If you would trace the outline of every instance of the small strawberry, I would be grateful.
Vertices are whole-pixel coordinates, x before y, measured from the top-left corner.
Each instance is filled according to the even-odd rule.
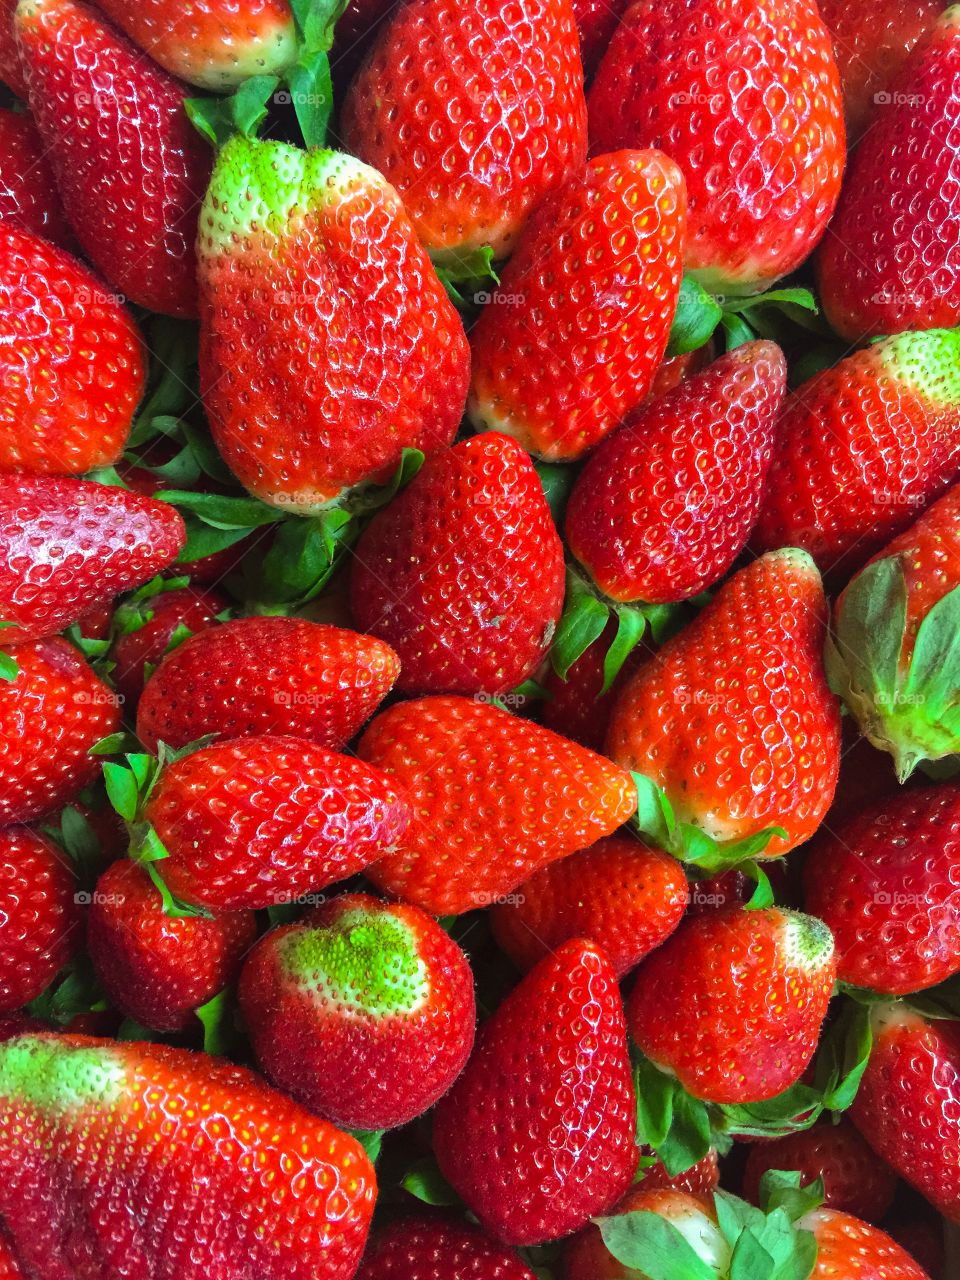
[[[3,108],[0,112],[0,221],[40,236],[61,247],[68,246],[71,238],[63,213],[53,176],[45,156],[43,143],[28,114]]]
[[[696,1196],[708,1197],[719,1185],[720,1177],[718,1154],[715,1148],[710,1148],[705,1156],[687,1169],[678,1174],[671,1176],[660,1160],[642,1170],[642,1186],[643,1190],[670,1189],[684,1191]],[[649,1148],[643,1154],[649,1155]]]
[[[352,611],[360,628],[387,642],[396,650],[402,665],[396,687],[406,692],[506,693],[533,674],[546,652],[563,610],[565,574],[563,548],[532,461],[514,441],[498,433],[484,433],[432,458],[409,486],[372,520],[356,548],[350,583]]]
[[[50,842],[28,828],[13,826],[0,830],[0,1014],[11,1013],[41,994],[68,961],[78,941],[80,917],[76,899],[77,879],[66,857]]]
[[[457,697],[435,697],[398,704],[376,718],[360,740],[358,756],[388,773],[407,795],[413,816],[399,848],[368,869],[368,877],[380,888],[436,914],[456,914],[493,903],[549,863],[588,846],[617,829],[635,812],[636,794],[628,773],[601,757],[492,705]]]
[[[639,1160],[635,1137],[635,1108],[621,1001],[614,973],[602,952],[590,943],[574,939],[541,962],[504,1001],[479,1031],[475,1051],[462,1075],[436,1108],[433,1145],[441,1171],[489,1233],[509,1244],[535,1244],[577,1231],[594,1215],[610,1207],[629,1186]]]
[[[484,309],[472,333],[473,379],[468,411],[474,427],[510,433],[531,453],[556,461],[574,461],[595,446],[647,395],[663,356],[679,296],[686,206],[683,175],[673,162],[658,151],[625,151],[593,160],[583,172],[546,197],[526,227],[492,300]]]
[[[621,15],[627,6],[629,0],[573,0],[573,7],[580,35],[582,60],[585,74],[588,78],[593,74],[610,43]]]
[[[24,78],[15,37],[14,16],[18,0],[0,0],[0,80],[8,86],[16,96],[26,101],[27,97],[27,88]]]
[[[229,608],[229,600],[213,591],[182,587],[160,592],[122,606],[118,609],[117,632],[109,652],[114,666],[110,677],[129,710],[137,705],[147,679],[161,662],[171,646],[182,643],[187,637],[215,626],[221,613]],[[189,735],[183,742],[167,742],[177,748],[205,735],[206,729]],[[140,738],[151,751],[156,748],[156,739]]]
[[[638,661],[645,652],[645,645],[638,646],[628,656],[623,667],[605,693],[606,657],[617,635],[618,619],[611,617],[597,642],[589,645],[561,677],[552,663],[540,680],[545,696],[536,706],[536,716],[545,727],[594,751],[602,752],[611,715],[620,691],[636,669]]]
[[[929,1280],[927,1274],[911,1256],[885,1232],[844,1212],[825,1208],[806,1215],[800,1222],[801,1227],[813,1233],[817,1248],[817,1261],[811,1276],[811,1280],[883,1280]]]
[[[476,1226],[440,1214],[428,1215],[399,1218],[373,1234],[355,1280],[536,1280],[534,1273],[514,1253],[495,1242]]]

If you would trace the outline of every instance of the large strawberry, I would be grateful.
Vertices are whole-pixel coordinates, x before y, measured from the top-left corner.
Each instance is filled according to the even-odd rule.
[[[349,156],[321,149],[306,152],[282,144],[235,137],[221,150],[200,219],[201,381],[213,432],[224,458],[243,484],[262,500],[309,516],[360,483],[390,478],[407,446],[432,452],[449,444],[461,419],[469,375],[468,350],[463,328],[393,190],[379,174]]]
[[[689,204],[686,265],[707,289],[732,294],[756,293],[802,264],[821,237],[838,199],[845,158],[845,140],[840,83],[829,36],[813,0],[744,0],[733,6],[723,0],[636,0],[625,13],[597,73],[589,97],[590,142],[593,154],[623,147],[659,147],[673,158],[686,176]]]
[[[27,828],[14,826],[0,831],[0,1013],[7,1013],[20,1008],[41,993],[69,959],[78,940],[79,910],[77,903],[77,879],[65,855],[48,840]]]
[[[398,850],[384,857],[366,873],[380,888],[436,914],[455,914],[490,904],[509,893],[540,868],[612,833],[635,812],[636,794],[629,775],[606,759],[487,703],[453,696],[427,698],[396,705],[376,718],[359,742],[359,757],[386,771],[407,794],[413,817]]]
[[[590,1217],[612,1206],[629,1186],[637,1166],[634,1100],[621,999],[614,974],[602,951],[587,941],[571,940],[541,962],[504,1001],[479,1031],[476,1048],[463,1074],[436,1108],[433,1146],[442,1172],[491,1234],[510,1244],[533,1244],[568,1234],[586,1224]]]
[[[397,499],[375,517],[357,545],[351,577],[351,608],[360,627],[390,643],[402,662],[397,688],[410,692],[505,693],[533,674],[547,650],[564,606],[564,553],[539,478],[527,454],[512,440],[498,433],[484,433],[432,459]]]
[[[50,1280],[85,1275],[103,1280],[150,1276],[200,1280],[256,1275],[259,1280],[351,1280],[362,1252],[376,1194],[375,1173],[360,1144],[268,1087],[251,1072],[203,1055],[150,1044],[126,1044],[79,1036],[21,1035],[0,1045],[0,1219],[27,1274]]]
[[[618,426],[622,417],[646,397],[666,347],[679,296],[686,217],[684,178],[673,161],[656,151],[625,151],[593,160],[583,172],[546,197],[523,232],[516,251],[503,272],[501,284],[482,313],[472,335],[473,377],[468,413],[477,429],[494,429],[515,436],[528,451],[559,462],[579,458]]]
[[[53,243],[64,246],[70,242],[70,233],[65,221],[54,179],[45,155],[42,141],[28,114],[3,108],[0,112],[0,221],[41,236]]]
[[[536,1280],[534,1273],[515,1253],[494,1241],[475,1225],[438,1213],[399,1218],[372,1235],[356,1280]]]
[[[136,705],[151,671],[160,664],[170,647],[180,643],[189,636],[216,625],[219,615],[229,608],[229,600],[213,591],[186,586],[157,592],[140,601],[136,598],[119,607],[114,623],[116,632],[110,650],[110,659],[115,664],[111,672],[112,681],[126,703],[128,716]],[[206,734],[207,729],[189,735],[181,742],[168,742],[178,747]],[[157,741],[141,735],[141,739],[152,750]],[[153,584],[148,584],[147,590],[152,591]]]

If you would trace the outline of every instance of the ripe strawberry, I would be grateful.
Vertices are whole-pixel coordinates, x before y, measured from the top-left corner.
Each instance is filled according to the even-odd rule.
[[[628,1026],[639,1047],[655,1065],[672,1074],[695,1096],[710,1102],[744,1104],[770,1099],[799,1080],[816,1048],[837,970],[830,930],[816,918],[777,908],[757,910],[734,907],[687,921],[639,970],[627,1006]]]
[[[236,136],[221,150],[201,215],[199,245],[201,302],[201,384],[214,435],[228,465],[246,487],[263,500],[309,516],[357,485],[390,477],[406,446],[434,452],[450,443],[461,418],[469,374],[468,350],[463,328],[392,189],[378,174],[350,157],[326,150],[302,151],[284,145]]]
[[[15,38],[14,23],[14,15],[18,0],[0,0],[0,80],[8,86],[18,98],[26,100],[27,91]]]
[[[400,848],[369,868],[366,875],[380,888],[436,914],[456,914],[490,904],[509,893],[545,865],[588,846],[629,820],[636,807],[636,792],[628,774],[600,756],[488,704],[457,697],[435,697],[398,704],[376,718],[360,740],[358,756],[390,774],[407,795],[413,816]]]
[[[733,576],[694,620],[642,666],[624,688],[613,711],[607,738],[608,754],[625,768],[641,773],[664,793],[672,812],[666,833],[641,812],[641,827],[679,852],[704,835],[717,842],[735,842],[742,857],[780,855],[806,841],[818,827],[832,800],[839,766],[840,718],[821,666],[826,604],[817,570],[805,553],[790,549],[768,554]],[[683,832],[684,823],[699,829],[692,837]]]
[[[956,261],[960,245],[960,198],[955,189],[960,166],[955,124],[960,104],[960,9],[948,8],[918,45],[875,109],[870,129],[855,152],[836,214],[818,257],[817,273],[823,309],[834,330],[854,343],[881,334],[954,326],[960,319],[960,289]]]
[[[527,225],[493,300],[485,307],[472,333],[473,379],[468,411],[475,428],[499,430],[516,437],[528,451],[558,462],[578,459],[618,426],[624,415],[645,399],[663,356],[679,296],[686,206],[683,176],[675,164],[659,151],[626,151],[593,160],[584,172],[547,197]]]
[[[87,928],[87,945],[98,977],[112,1004],[142,1025],[161,1031],[181,1030],[189,1024],[192,1011],[214,997],[237,975],[242,958],[256,937],[256,921],[251,911],[224,912],[210,919],[193,916],[171,917],[164,912],[162,895],[143,868],[125,859],[111,864],[99,878],[92,899]]]
[[[734,294],[755,294],[798,267],[819,241],[837,203],[844,166],[845,142],[840,82],[828,34],[813,0],[748,0],[733,6],[722,0],[637,0],[626,12],[599,67],[588,100],[591,151],[595,154],[625,147],[659,147],[674,159],[686,177],[689,201],[686,266],[707,289]]]
[[[0,680],[0,744],[4,759],[3,782],[0,788],[0,826],[26,821],[63,807],[100,773],[100,761],[88,754],[91,747],[118,728],[120,717],[115,695],[94,673],[72,645],[57,637],[16,648],[17,675],[11,680]]]
[[[42,993],[69,959],[78,940],[79,912],[75,897],[78,882],[65,856],[50,842],[28,828],[15,826],[0,831],[0,1014],[12,1013]]]
[[[149,579],[173,561],[186,540],[183,520],[174,508],[119,488],[59,477],[0,474],[0,618],[13,624],[2,632],[3,644],[19,643],[58,631],[97,605]]]
[[[314,1112],[344,1127],[363,1130],[389,1129],[407,1123],[433,1105],[463,1069],[473,1044],[476,1013],[471,968],[462,950],[435,921],[414,906],[388,904],[363,894],[346,894],[321,906],[302,922],[272,931],[256,946],[244,966],[239,989],[240,1002],[258,1065],[273,1083]]]
[[[590,943],[576,939],[563,945],[529,974],[480,1028],[475,1050],[465,1070],[435,1111],[434,1150],[442,1172],[489,1233],[509,1244],[535,1244],[567,1234],[585,1225],[591,1216],[610,1207],[629,1186],[639,1159],[635,1138],[635,1107],[621,1001],[614,973],[602,952]]]
[[[0,112],[0,221],[40,236],[62,248],[70,244],[70,233],[65,221],[53,176],[45,156],[42,141],[28,114],[3,108]]]
[[[393,646],[402,662],[397,688],[407,692],[505,693],[532,675],[543,658],[562,613],[565,587],[564,554],[540,480],[529,458],[513,439],[487,432],[432,458],[408,487],[372,520],[357,546],[351,576],[351,608],[359,626]]]
[[[519,1259],[516,1254],[495,1242],[476,1226],[441,1214],[399,1218],[374,1234],[355,1280],[536,1280],[534,1272]]]
[[[524,972],[568,939],[587,936],[600,942],[619,980],[672,933],[682,919],[688,898],[687,882],[679,861],[628,836],[610,836],[590,848],[542,868],[505,901],[492,907],[491,924],[496,942]]]
[[[766,496],[752,541],[761,550],[795,544],[809,551],[823,571],[842,579],[902,530],[952,482],[960,467],[960,333],[938,331],[893,337],[859,351],[800,386],[789,401],[779,427],[780,445],[768,476]]]
[[[183,110],[184,87],[145,57],[92,8],[78,0],[21,0],[16,16],[17,41],[28,85],[31,109],[45,143],[68,219],[85,253],[106,281],[133,301],[161,313],[188,317],[196,313],[196,265],[194,249],[198,205],[210,175],[210,153]]]
[[[185,633],[195,634],[216,626],[219,614],[229,608],[229,600],[213,591],[187,587],[161,592],[146,599],[120,608],[118,633],[109,652],[115,665],[111,673],[112,680],[129,709],[136,706],[150,672],[147,667],[157,668],[172,643],[186,638]],[[167,744],[178,747],[205,735],[205,731],[201,731],[180,742]],[[140,738],[151,751],[157,747],[156,739]],[[218,677],[223,673],[217,668],[212,668]]]
[[[737,348],[638,411],[595,452],[576,481],[566,511],[566,534],[570,549],[605,594],[615,600],[672,603],[693,596],[721,578],[741,552],[758,514],[774,439],[774,429],[786,387],[786,361],[776,344],[756,341]]]
[[[582,60],[585,74],[588,78],[594,73],[614,34],[621,15],[627,6],[628,0],[573,0],[573,7],[580,35]]]
[[[643,1170],[641,1186],[644,1191],[660,1189],[671,1189],[687,1192],[693,1195],[707,1198],[718,1187],[720,1178],[718,1154],[712,1147],[705,1156],[680,1174],[671,1176],[660,1160]],[[630,1192],[620,1207],[631,1196]],[[649,1154],[648,1148],[643,1154]]]
[[[150,750],[161,740],[177,749],[210,733],[226,738],[258,734],[288,734],[338,749],[351,739],[390,691],[400,666],[396,653],[382,641],[348,630],[295,618],[242,618],[201,633],[183,643],[166,658],[148,682],[138,707],[137,735]]]
[[[271,1280],[346,1280],[354,1274],[364,1245],[376,1192],[375,1173],[360,1144],[268,1087],[251,1072],[201,1054],[146,1043],[126,1044],[80,1036],[23,1035],[0,1044],[0,1214],[27,1275],[40,1277],[177,1276],[185,1280],[252,1275]]]
[[[618,623],[616,618],[611,617],[597,642],[590,645],[572,664],[563,678],[551,664],[540,680],[546,696],[536,707],[537,718],[545,727],[594,751],[602,752],[611,715],[620,691],[635,670],[638,662],[648,648],[643,641],[632,651],[610,688],[604,693],[606,655],[616,636]]]
[[[24,1275],[14,1254],[12,1246],[4,1228],[0,1225],[0,1280],[24,1280]]]
[[[77,260],[39,236],[5,222],[0,227],[0,468],[39,473],[78,473],[116,461],[124,445],[144,388],[145,374],[140,338],[128,313]]]
[[[817,1260],[810,1280],[834,1280],[842,1276],[844,1280],[929,1280],[926,1274],[911,1256],[883,1231],[844,1212],[825,1208],[817,1210],[801,1219],[799,1226],[814,1233],[817,1246]]]

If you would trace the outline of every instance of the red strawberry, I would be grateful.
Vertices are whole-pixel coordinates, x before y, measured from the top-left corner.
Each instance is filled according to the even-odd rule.
[[[288,734],[338,749],[352,738],[389,692],[400,666],[395,652],[380,640],[343,629],[298,618],[241,618],[195,636],[178,647],[163,662],[147,684],[138,708],[137,729],[140,739],[152,750],[160,740],[178,748],[208,734],[235,737],[257,734]]]
[[[39,236],[6,223],[0,227],[0,468],[31,472],[77,473],[117,461],[127,436],[146,381],[140,338],[128,313],[77,260]]]
[[[646,399],[646,403],[675,389],[688,377],[703,370],[715,357],[714,343],[711,341],[696,350],[675,356],[665,358],[658,367]]]
[[[796,544],[811,552],[822,570],[840,578],[864,562],[946,488],[960,469],[960,333],[940,331],[896,336],[860,350],[801,386],[789,400],[779,428],[780,446],[769,473],[765,500],[752,541],[761,550]]]
[[[926,1274],[910,1255],[884,1232],[844,1212],[824,1208],[805,1216],[799,1226],[814,1233],[817,1246],[817,1261],[811,1276],[811,1280],[882,1280],[929,1280]]]
[[[136,705],[152,668],[160,664],[172,643],[184,640],[187,633],[196,634],[216,625],[219,614],[229,608],[229,600],[215,592],[187,587],[161,592],[146,599],[120,608],[118,624],[119,633],[114,640],[110,653],[115,665],[111,673],[112,681],[130,709]],[[206,730],[192,735],[183,742],[168,743],[174,747],[205,735]],[[150,750],[156,749],[156,739],[141,738]]]
[[[550,730],[597,752],[603,751],[609,721],[619,693],[636,668],[638,661],[648,649],[643,641],[632,651],[610,688],[604,693],[606,655],[617,634],[618,620],[614,617],[609,620],[598,641],[588,646],[569,668],[565,677],[561,677],[551,664],[540,680],[546,696],[537,706],[536,713],[541,723]]]
[[[656,1066],[676,1076],[688,1091],[707,1102],[745,1104],[772,1098],[799,1080],[816,1048],[837,970],[830,930],[818,919],[777,908],[758,910],[734,907],[688,921],[638,969],[626,1011],[630,1031],[642,1051]]]
[[[838,199],[845,158],[845,142],[840,83],[829,36],[813,0],[744,0],[734,6],[720,0],[639,0],[628,8],[598,70],[588,100],[591,149],[594,154],[624,147],[660,147],[681,167],[687,181],[689,208],[686,266],[707,289],[734,294],[754,294],[799,267],[820,239]]]
[[[0,80],[4,83],[20,98],[27,100],[27,89],[20,62],[14,31],[14,14],[19,0],[0,0]]]
[[[0,1280],[24,1280],[24,1275],[13,1252],[13,1248],[5,1229],[0,1226]]]
[[[884,1223],[884,1230],[913,1258],[918,1262],[931,1280],[946,1280],[943,1220],[931,1211],[929,1218],[914,1217],[898,1221]]]
[[[461,417],[470,370],[464,330],[392,189],[377,173],[350,157],[326,150],[301,151],[283,144],[235,137],[221,150],[201,216],[199,245],[201,300],[201,384],[214,435],[228,465],[246,487],[263,500],[307,515],[319,511],[357,484],[390,478],[407,446],[433,452],[451,443]]]
[[[516,437],[529,452],[557,461],[576,460],[614,430],[624,415],[646,397],[663,356],[679,296],[686,203],[683,177],[676,165],[659,151],[627,151],[595,159],[585,171],[545,198],[524,231],[492,301],[484,309],[472,333],[473,379],[468,412],[476,428],[498,430]]]
[[[59,477],[0,474],[0,618],[14,625],[2,632],[4,644],[17,643],[58,631],[97,605],[149,579],[173,561],[186,540],[183,520],[174,508],[119,488]]]
[[[631,1189],[613,1211],[614,1216],[636,1213],[656,1214],[674,1227],[694,1244],[698,1257],[711,1268],[705,1274],[723,1276],[730,1251],[717,1228],[708,1200],[676,1188],[649,1188],[645,1180]],[[563,1252],[565,1280],[644,1280],[644,1273],[619,1263],[606,1248],[600,1230],[592,1225],[567,1244]]]
[[[612,1205],[630,1184],[639,1159],[635,1139],[635,1108],[621,1001],[614,974],[603,953],[590,943],[574,939],[541,962],[504,1001],[479,1032],[475,1051],[462,1075],[435,1111],[434,1149],[442,1172],[491,1234],[509,1244],[533,1244],[569,1234]]]
[[[63,807],[101,772],[99,760],[87,754],[92,746],[118,728],[120,717],[115,694],[98,679],[73,647],[58,637],[16,648],[17,675],[11,680],[0,680],[0,745],[4,760],[3,781],[0,791],[0,826],[26,821]]]
[[[21,0],[16,17],[17,41],[28,84],[31,108],[46,145],[69,222],[85,253],[108,282],[138,304],[166,314],[186,317],[196,313],[195,246],[197,209],[210,173],[210,153],[183,110],[184,87],[147,59],[92,8],[75,0]]]
[[[741,346],[637,412],[595,452],[576,481],[566,512],[566,534],[570,549],[605,594],[615,600],[672,603],[693,596],[724,575],[744,547],[760,508],[764,480],[770,463],[775,425],[786,387],[786,361],[775,343],[758,342]]]
[[[660,1189],[670,1189],[688,1192],[693,1195],[707,1197],[718,1187],[720,1178],[718,1154],[712,1147],[705,1156],[680,1174],[671,1176],[660,1160],[643,1170],[641,1186],[644,1191]],[[621,1207],[630,1196],[629,1192]]]
[[[242,957],[256,937],[255,916],[249,911],[224,912],[210,919],[195,916],[172,918],[164,913],[162,896],[143,868],[125,859],[110,865],[97,881],[87,924],[87,943],[92,962],[111,1003],[142,1025],[161,1031],[176,1031],[188,1026],[193,1010],[209,1001],[237,975]]]
[[[14,1011],[42,993],[69,959],[78,940],[79,911],[76,900],[77,880],[65,856],[49,841],[27,828],[13,826],[0,831],[0,1015]]]
[[[581,52],[585,75],[588,77],[592,75],[609,45],[621,15],[628,4],[628,0],[573,0],[573,7],[581,39]]]
[[[274,1280],[348,1280],[353,1276],[362,1252],[376,1193],[375,1174],[360,1144],[268,1087],[251,1072],[203,1055],[152,1044],[127,1044],[79,1036],[23,1035],[0,1044],[0,1215],[27,1275],[41,1277],[177,1277],[188,1280],[251,1276]]]
[[[960,320],[960,282],[956,260],[960,249],[960,194],[956,191],[960,160],[955,124],[960,103],[960,11],[955,6],[946,10],[878,101],[870,129],[855,152],[837,211],[818,258],[817,271],[823,310],[834,329],[849,341],[919,329],[950,328]]]
[[[496,1243],[476,1226],[438,1214],[400,1218],[373,1235],[355,1280],[535,1280],[534,1273],[511,1251]]]
[[[40,236],[62,247],[70,244],[70,233],[65,221],[55,183],[44,153],[43,143],[29,116],[25,113],[0,109],[0,221]]]
[[[583,851],[542,868],[504,902],[494,906],[490,921],[497,943],[524,972],[568,939],[588,936],[601,944],[618,978],[623,977],[673,932],[684,914],[688,896],[687,881],[677,860],[628,836],[612,836]]]
[[[493,903],[547,864],[590,845],[627,821],[636,808],[636,794],[629,775],[602,757],[486,703],[455,697],[435,697],[400,704],[379,715],[358,744],[359,757],[386,771],[404,789],[414,816],[399,848],[368,869],[368,877],[382,889],[437,914],[456,914]]]
[[[356,548],[351,578],[351,608],[359,626],[393,645],[402,663],[397,688],[409,692],[505,693],[533,674],[546,652],[563,609],[565,576],[563,551],[540,480],[529,458],[511,438],[487,432],[431,459],[404,492],[374,518]]]
[[[313,1111],[346,1128],[379,1131],[405,1124],[431,1107],[461,1072],[474,1042],[475,1006],[471,969],[462,950],[435,921],[414,906],[388,904],[362,894],[347,894],[326,903],[300,923],[276,929],[261,940],[244,965],[238,994],[257,1063],[272,1082]]]

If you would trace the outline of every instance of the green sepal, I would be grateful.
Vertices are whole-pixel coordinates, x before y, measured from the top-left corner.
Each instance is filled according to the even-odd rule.
[[[602,635],[610,619],[616,621],[616,632],[605,654],[601,696],[610,689],[631,654],[654,626],[661,637],[674,618],[680,614],[683,606],[649,606],[642,604],[620,604],[599,595],[581,574],[568,567],[564,608],[550,651],[551,662],[556,673],[565,681],[572,666]]]
[[[307,148],[320,148],[326,144],[329,121],[333,107],[333,85],[328,54],[324,49],[308,53],[303,53],[298,63],[287,75],[289,94],[305,144]],[[283,100],[282,92],[278,97],[279,102]]]
[[[569,465],[549,463],[538,461],[534,464],[555,525],[558,529],[562,529],[567,504],[577,473],[576,469]]]
[[[757,335],[747,322],[737,315],[729,315],[725,313],[721,321],[721,326],[724,333],[726,347],[728,352],[756,340]]]
[[[290,0],[290,6],[302,48],[308,53],[327,51],[332,47],[337,23],[347,7],[349,0]]]
[[[4,651],[0,651],[0,680],[11,682],[15,680],[19,674],[20,669],[16,660],[12,655]]]
[[[193,97],[184,100],[184,108],[191,122],[200,134],[214,147],[220,149],[236,132],[248,137],[256,137],[260,126],[270,110],[268,105],[281,83],[277,76],[259,75],[246,80],[228,97]]]
[[[723,317],[723,310],[715,298],[711,295],[691,276],[683,276],[677,307],[669,336],[665,357],[670,358],[698,350],[710,340]]]
[[[64,638],[70,643],[86,658],[93,664],[96,665],[97,660],[103,658],[110,649],[111,642],[109,638],[91,638],[83,636],[80,631],[79,623],[75,622],[65,629],[63,633]]]
[[[137,816],[140,796],[137,778],[129,767],[108,760],[103,767],[103,775],[108,798],[116,811],[127,823],[133,823]]]
[[[425,1157],[414,1164],[401,1180],[400,1186],[411,1195],[423,1203],[433,1206],[451,1206],[461,1204],[460,1198],[444,1177],[433,1157]]]
[[[151,1029],[131,1018],[125,1016],[116,1032],[115,1038],[122,1042],[142,1042],[153,1043],[163,1038],[161,1033]]]
[[[953,1021],[960,1020],[960,974],[956,974],[938,985],[904,997],[904,1003],[915,1011],[932,1020],[946,1020]],[[877,1002],[890,1002],[890,996],[878,997]]]
[[[345,1131],[358,1142],[364,1149],[372,1164],[376,1164],[381,1152],[382,1142],[385,1132],[384,1130],[367,1131],[363,1130],[349,1130]]]
[[[188,903],[177,897],[172,893],[158,870],[154,861],[148,861],[143,864],[151,880],[161,896],[163,913],[171,918],[197,918],[214,919],[213,913],[206,908],[193,904]]]
[[[213,527],[225,530],[241,529],[245,532],[262,526],[279,522],[285,517],[282,511],[248,495],[229,495],[170,489],[157,494],[158,499],[194,514]]]
[[[211,1056],[226,1057],[236,1045],[237,1039],[233,993],[228,989],[224,989],[204,1004],[195,1009],[195,1014],[203,1029],[203,1051]]]
[[[41,994],[25,1006],[27,1014],[60,1027],[67,1026],[77,1014],[105,1011],[109,1007],[92,966],[86,956],[76,956]]]
[[[868,1063],[873,1045],[870,1005],[849,999],[843,1005],[822,1036],[814,1067],[814,1089],[821,1096],[823,1109],[836,1113],[843,1113],[852,1105]]]
[[[592,1219],[599,1228],[607,1251],[624,1266],[637,1271],[648,1280],[718,1280],[715,1268],[702,1258],[674,1224],[659,1214],[644,1210],[635,1210],[627,1213]]]
[[[786,838],[787,834],[783,828],[770,827],[732,842],[718,842],[693,824],[679,822],[666,792],[650,778],[638,773],[632,773],[637,790],[638,804],[634,825],[650,841],[679,859],[712,875],[740,867],[764,852],[774,838]],[[759,877],[749,873],[755,879],[760,887]]]
[[[168,579],[157,576],[127,597],[114,613],[112,626],[113,634],[118,635],[131,634],[143,628],[154,616],[155,611],[151,606],[157,597],[174,590],[179,590],[189,586],[190,580],[187,576]]]
[[[801,1175],[798,1171],[768,1169],[761,1177],[759,1187],[759,1200],[761,1210],[768,1213],[781,1208],[794,1223],[823,1204],[825,1193],[824,1183],[822,1177],[803,1185]]]
[[[272,904],[266,908],[266,914],[270,927],[278,927],[297,922],[304,913],[304,906],[297,901]]]
[[[137,751],[140,745],[138,740],[130,733],[126,731],[118,731],[101,739],[90,748],[88,754],[98,757],[120,754],[129,751]]]
[[[51,839],[67,854],[76,869],[80,883],[86,886],[93,886],[104,862],[104,856],[100,841],[84,814],[73,805],[68,805],[60,813],[56,825],[46,824],[39,829]]]
[[[486,305],[491,299],[492,292],[501,281],[495,265],[494,252],[491,246],[487,245],[476,249],[459,251],[445,251],[434,260],[434,267],[438,278],[454,305],[462,312]]]

